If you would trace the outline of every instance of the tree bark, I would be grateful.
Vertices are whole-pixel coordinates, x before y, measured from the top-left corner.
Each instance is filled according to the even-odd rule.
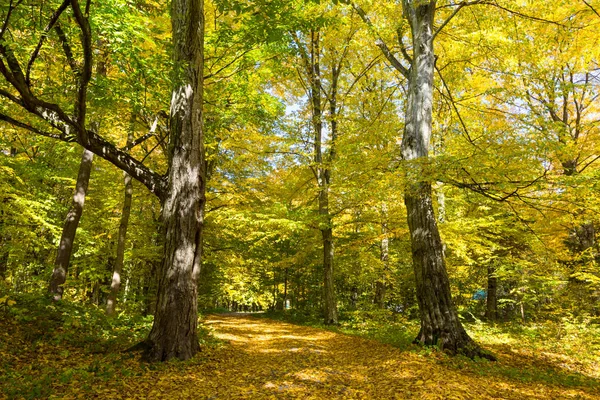
[[[488,321],[496,321],[498,317],[497,308],[497,293],[498,279],[496,275],[496,271],[493,266],[489,265],[488,268],[488,286],[486,302],[486,317]]]
[[[205,195],[205,171],[202,122],[203,78],[204,0],[172,0],[171,12],[174,52],[174,72],[175,82],[171,104],[170,141],[169,145],[170,157],[167,192],[162,202],[162,216],[165,233],[164,258],[161,267],[154,324],[147,340],[148,348],[145,355],[148,360],[161,361],[177,358],[182,360],[189,359],[200,349],[197,332],[198,317],[197,310],[197,281],[201,266]]]
[[[118,295],[121,283],[121,275],[124,262],[124,257],[127,233],[131,209],[133,189],[133,184],[132,177],[124,171],[124,198],[121,218],[120,221],[117,246],[117,253],[114,265],[109,295],[107,300],[106,311],[107,315],[112,316],[115,312]],[[127,142],[127,148],[130,148],[133,144],[135,128],[135,112],[133,112]]]
[[[322,149],[323,114],[321,94],[320,49],[320,32],[312,30],[311,33],[309,73],[312,114],[312,122],[314,134],[314,156],[319,194],[318,202],[323,248],[323,307],[324,323],[329,325],[338,323],[337,306],[334,283],[334,252],[332,220],[329,210],[329,198],[330,172],[329,166],[324,166],[323,147]],[[332,117],[332,143],[335,139],[336,120]],[[330,161],[333,156],[330,152]]]
[[[1,284],[5,281],[7,273],[8,267],[9,251],[2,248],[3,243],[0,242],[0,284]]]
[[[382,218],[381,229],[382,239],[380,245],[380,260],[383,266],[383,270],[379,278],[375,284],[375,295],[374,302],[377,307],[381,309],[385,309],[385,298],[387,290],[386,275],[389,268],[389,240],[387,222],[387,203],[382,203]]]
[[[287,309],[288,293],[288,268],[285,268],[284,275],[284,290],[283,309],[285,310]]]
[[[311,123],[314,137],[313,152],[313,159],[315,164],[313,171],[316,177],[318,188],[318,201],[319,227],[322,236],[323,254],[323,280],[322,307],[325,325],[338,324],[337,303],[334,284],[334,250],[332,220],[329,210],[329,188],[331,177],[330,163],[335,158],[335,143],[337,136],[337,84],[339,77],[339,70],[335,65],[332,70],[331,93],[329,98],[331,123],[331,142],[329,156],[323,157],[323,113],[321,71],[320,66],[321,49],[320,45],[321,39],[319,31],[312,29],[310,33],[310,41],[304,46],[296,34],[292,33],[295,41],[298,46],[309,84],[309,90],[308,94],[312,115]]]
[[[62,285],[65,283],[77,228],[82,214],[90,178],[93,159],[93,153],[86,149],[83,153],[79,169],[72,205],[66,217],[55,263],[49,286],[49,293],[55,301],[61,301],[64,289]]]
[[[488,358],[494,358],[481,350],[467,334],[459,320],[456,309],[452,301],[449,282],[443,254],[443,247],[433,209],[431,184],[427,179],[419,165],[421,161],[428,158],[432,127],[433,82],[435,59],[433,44],[434,33],[433,29],[436,1],[417,1],[403,0],[404,15],[410,24],[413,43],[413,53],[408,78],[408,94],[404,134],[402,142],[402,156],[407,163],[407,188],[404,196],[411,239],[412,254],[421,323],[420,331],[415,339],[416,343],[438,347],[453,354],[460,353],[469,357],[482,356]]]

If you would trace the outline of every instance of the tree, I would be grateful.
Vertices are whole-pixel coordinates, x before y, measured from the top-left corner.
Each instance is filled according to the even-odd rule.
[[[49,284],[49,292],[55,301],[61,300],[64,289],[62,286],[66,280],[75,237],[79,222],[82,215],[90,178],[94,154],[85,148],[82,155],[72,205],[66,217],[54,265],[54,269]]]
[[[127,233],[131,211],[133,192],[133,182],[130,174],[124,173],[124,197],[117,242],[117,252],[113,270],[113,274],[106,306],[106,314],[113,315],[115,311],[117,299],[121,283],[121,276],[124,262],[125,248]],[[131,125],[128,133],[127,148],[131,148],[133,145],[136,117],[133,111],[131,121]]]
[[[169,169],[166,176],[161,176],[99,135],[87,122],[87,108],[88,87],[92,77],[93,51],[92,47],[93,37],[90,22],[90,2],[83,9],[77,0],[65,1],[58,4],[25,68],[20,58],[26,56],[15,51],[26,50],[7,43],[6,28],[10,26],[12,15],[21,16],[19,8],[20,2],[10,3],[0,35],[0,71],[8,88],[0,88],[0,96],[13,107],[27,112],[35,120],[30,122],[4,113],[0,114],[0,120],[36,134],[60,140],[78,143],[88,150],[109,161],[142,183],[162,201],[165,241],[164,254],[160,274],[156,315],[147,343],[147,357],[152,360],[189,359],[199,350],[197,334],[197,278],[200,271],[205,178],[203,151],[202,112],[203,56],[203,0],[174,0],[171,5],[173,40],[173,91],[170,120]],[[75,66],[76,89],[72,99],[73,109],[72,115],[59,103],[43,99],[35,89],[37,82],[31,72],[43,44],[54,30],[68,60],[74,51],[58,20],[67,8],[72,11],[81,40],[82,62]]]
[[[431,181],[425,180],[427,176],[423,169],[429,154],[432,131],[432,120],[435,62],[434,41],[437,31],[434,26],[437,0],[422,1],[402,0],[402,15],[407,21],[410,28],[413,54],[409,56],[403,44],[401,35],[399,38],[404,57],[411,64],[408,68],[403,65],[380,37],[377,44],[393,67],[408,80],[404,131],[401,147],[402,158],[406,163],[406,187],[404,196],[411,239],[413,264],[416,281],[416,293],[420,311],[421,327],[415,342],[425,345],[436,345],[449,352],[465,354],[470,357],[481,356],[492,359],[492,356],[482,351],[466,332],[460,322],[456,308],[452,301],[449,281],[444,259],[443,248],[433,208]],[[373,27],[368,15],[356,4],[352,4],[367,25]],[[447,22],[441,24],[442,29]],[[465,4],[458,6],[459,10]],[[450,19],[456,14],[451,14]]]

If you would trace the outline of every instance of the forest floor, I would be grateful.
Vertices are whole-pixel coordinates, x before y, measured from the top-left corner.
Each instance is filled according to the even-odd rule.
[[[204,319],[203,350],[191,361],[150,364],[140,362],[139,354],[122,352],[131,342],[143,337],[147,332],[134,323],[119,322],[120,328],[106,325],[101,318],[80,308],[64,305],[65,309],[56,311],[51,304],[45,316],[33,315],[26,310],[0,314],[0,398],[103,399],[449,399],[600,399],[600,371],[589,366],[579,366],[563,355],[529,350],[512,345],[483,343],[498,357],[499,362],[475,361],[413,346],[408,350],[363,337],[242,314],[209,315]]]

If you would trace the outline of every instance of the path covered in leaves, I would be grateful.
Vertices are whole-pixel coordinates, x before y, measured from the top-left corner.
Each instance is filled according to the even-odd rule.
[[[469,361],[438,355],[421,355],[417,352],[403,352],[391,346],[352,336],[264,319],[237,315],[209,316],[205,322],[225,344],[219,347],[205,350],[192,364],[182,364],[177,372],[155,371],[156,377],[140,388],[137,378],[124,383],[133,398],[262,399],[284,399],[288,398],[321,399],[349,398],[364,399],[549,399],[585,399],[600,398],[600,391],[592,385],[579,388],[565,388],[556,383],[546,381],[542,377],[523,380],[519,375],[518,362],[524,362],[507,350],[493,349],[501,360],[492,366],[485,362],[480,366]]]

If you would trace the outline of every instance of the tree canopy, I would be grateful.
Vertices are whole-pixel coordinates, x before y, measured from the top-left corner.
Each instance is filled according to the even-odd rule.
[[[471,320],[494,322],[556,320],[566,316],[597,321],[600,314],[599,178],[600,174],[600,4],[595,1],[441,0],[372,1],[368,0],[174,0],[169,3],[150,0],[112,0],[97,2],[70,0],[6,0],[0,10],[0,293],[51,293],[68,301],[108,306],[108,311],[154,315],[154,324],[143,344],[150,360],[189,359],[198,351],[197,309],[240,311],[279,311],[317,317],[331,326],[350,313],[384,313],[421,321],[415,342],[470,357],[496,358],[469,337],[462,324]],[[63,224],[79,194],[86,199],[61,283],[52,283]],[[83,148],[95,155],[87,190],[73,196]]]

